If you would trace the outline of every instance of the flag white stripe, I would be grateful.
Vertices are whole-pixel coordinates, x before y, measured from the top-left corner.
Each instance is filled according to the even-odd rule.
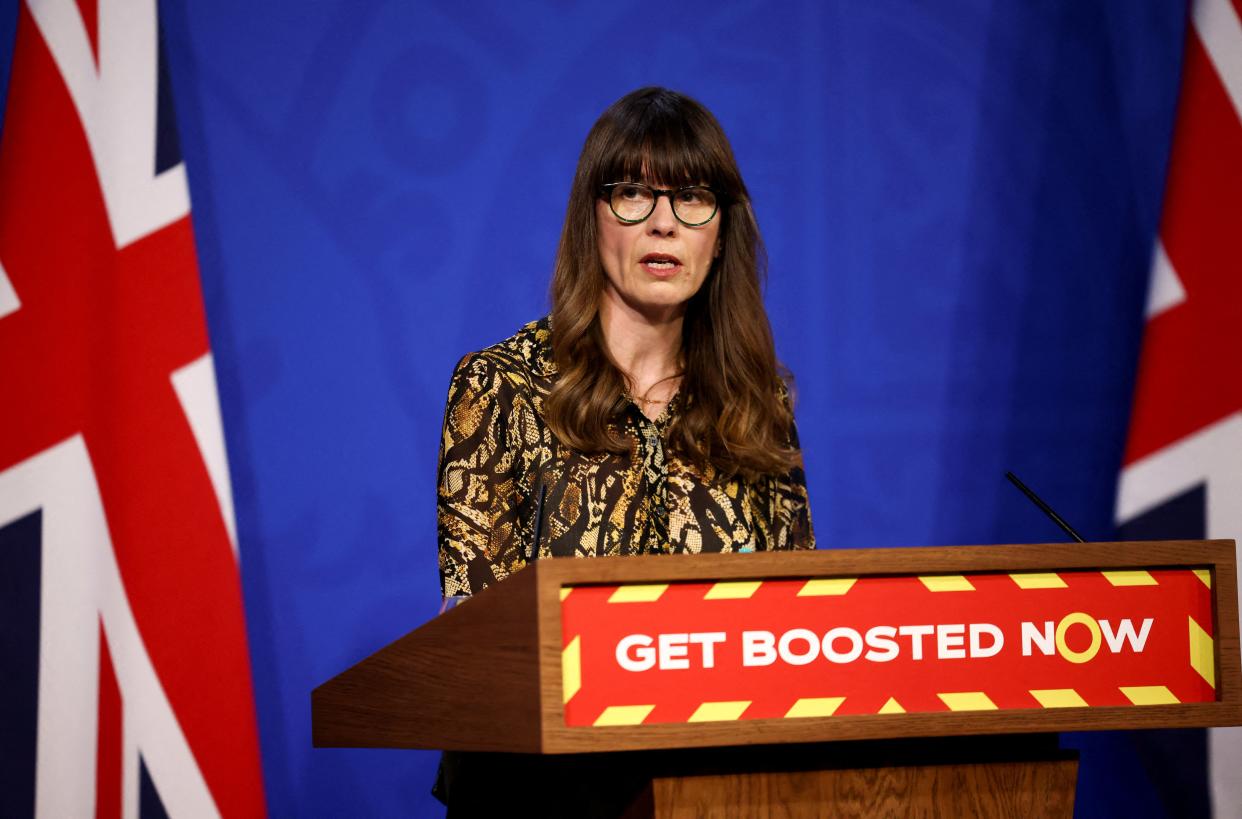
[[[103,554],[112,549],[101,502],[82,437],[76,436],[0,474],[0,525],[42,508],[41,593],[39,643],[35,817],[89,816],[95,814],[100,648],[96,585]]]
[[[1161,240],[1158,239],[1155,246],[1146,311],[1147,320],[1185,301],[1186,296],[1184,288],[1174,269]]]
[[[20,309],[21,303],[4,268],[2,263],[0,263],[0,319]]]
[[[27,0],[31,14],[56,63],[82,123],[106,205],[115,244],[119,249],[189,214],[190,205],[184,165],[180,163],[157,175],[154,166],[158,111],[158,32],[155,0],[101,0],[98,4],[98,68],[76,0]]]
[[[1199,485],[1207,486],[1207,536],[1211,538],[1242,538],[1242,494],[1242,413],[1235,413],[1131,464],[1122,471],[1116,500],[1115,521],[1124,523]]]
[[[140,781],[138,735],[136,727],[136,712],[129,708],[122,708],[122,804],[121,815],[122,819],[140,819]]]
[[[1208,748],[1213,814],[1218,817],[1233,817],[1242,816],[1242,727],[1208,729]]]
[[[1242,23],[1229,0],[1197,0],[1194,5],[1193,21],[1196,31],[1225,87],[1239,121],[1242,122]]]
[[[206,466],[235,557],[238,551],[233,499],[218,399],[217,385],[212,354],[208,352],[195,361],[174,372],[171,377],[172,383]]]

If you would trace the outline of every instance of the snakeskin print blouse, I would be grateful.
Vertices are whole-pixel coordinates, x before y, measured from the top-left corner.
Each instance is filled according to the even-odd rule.
[[[438,488],[438,540],[442,593],[447,597],[472,594],[522,568],[533,537],[533,522],[541,488],[547,486],[539,557],[584,557],[670,552],[740,552],[758,550],[815,548],[803,469],[750,481],[737,477],[727,480],[710,466],[702,467],[683,459],[666,447],[666,432],[682,405],[676,395],[656,421],[649,420],[631,400],[615,421],[634,443],[630,454],[585,454],[561,445],[544,422],[543,403],[556,377],[547,318],[527,325],[509,339],[463,359],[456,368],[449,389],[440,454]]]

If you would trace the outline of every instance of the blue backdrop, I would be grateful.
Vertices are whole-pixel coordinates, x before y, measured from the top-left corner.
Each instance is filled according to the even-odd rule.
[[[642,84],[664,84],[700,98],[725,125],[753,195],[772,261],[767,300],[780,355],[797,375],[799,418],[818,542],[822,548],[1060,540],[1061,534],[1001,479],[1014,468],[1089,538],[1108,539],[1179,79],[1185,12],[1181,4],[1110,0],[1038,2],[706,2],[658,3],[266,2],[161,2],[232,470],[267,793],[273,816],[432,815],[433,753],[312,750],[308,694],[314,685],[431,617],[438,606],[433,485],[444,395],[453,363],[547,311],[546,287],[576,156],[590,124],[612,100]],[[1165,810],[1124,737],[1092,734],[1067,740],[1084,749],[1079,809],[1082,815],[1159,815]],[[6,0],[4,64],[8,62],[16,3]]]

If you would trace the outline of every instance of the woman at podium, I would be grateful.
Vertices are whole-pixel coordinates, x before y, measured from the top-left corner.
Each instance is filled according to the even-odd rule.
[[[646,87],[623,97],[603,113],[588,135],[574,177],[552,279],[550,316],[528,324],[508,339],[459,361],[449,387],[438,473],[438,540],[442,592],[446,598],[473,594],[540,557],[716,552],[814,548],[812,526],[789,389],[777,358],[761,295],[764,251],[749,197],[725,134],[709,110],[683,94]]]

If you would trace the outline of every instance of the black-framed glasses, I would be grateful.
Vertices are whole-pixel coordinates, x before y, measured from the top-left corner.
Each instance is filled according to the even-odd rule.
[[[619,220],[633,224],[646,220],[653,213],[659,196],[665,196],[669,198],[674,216],[684,225],[694,227],[705,225],[714,218],[718,210],[718,197],[713,190],[705,186],[685,186],[674,189],[658,189],[642,183],[620,182],[601,185],[601,194],[606,198],[613,213]]]

